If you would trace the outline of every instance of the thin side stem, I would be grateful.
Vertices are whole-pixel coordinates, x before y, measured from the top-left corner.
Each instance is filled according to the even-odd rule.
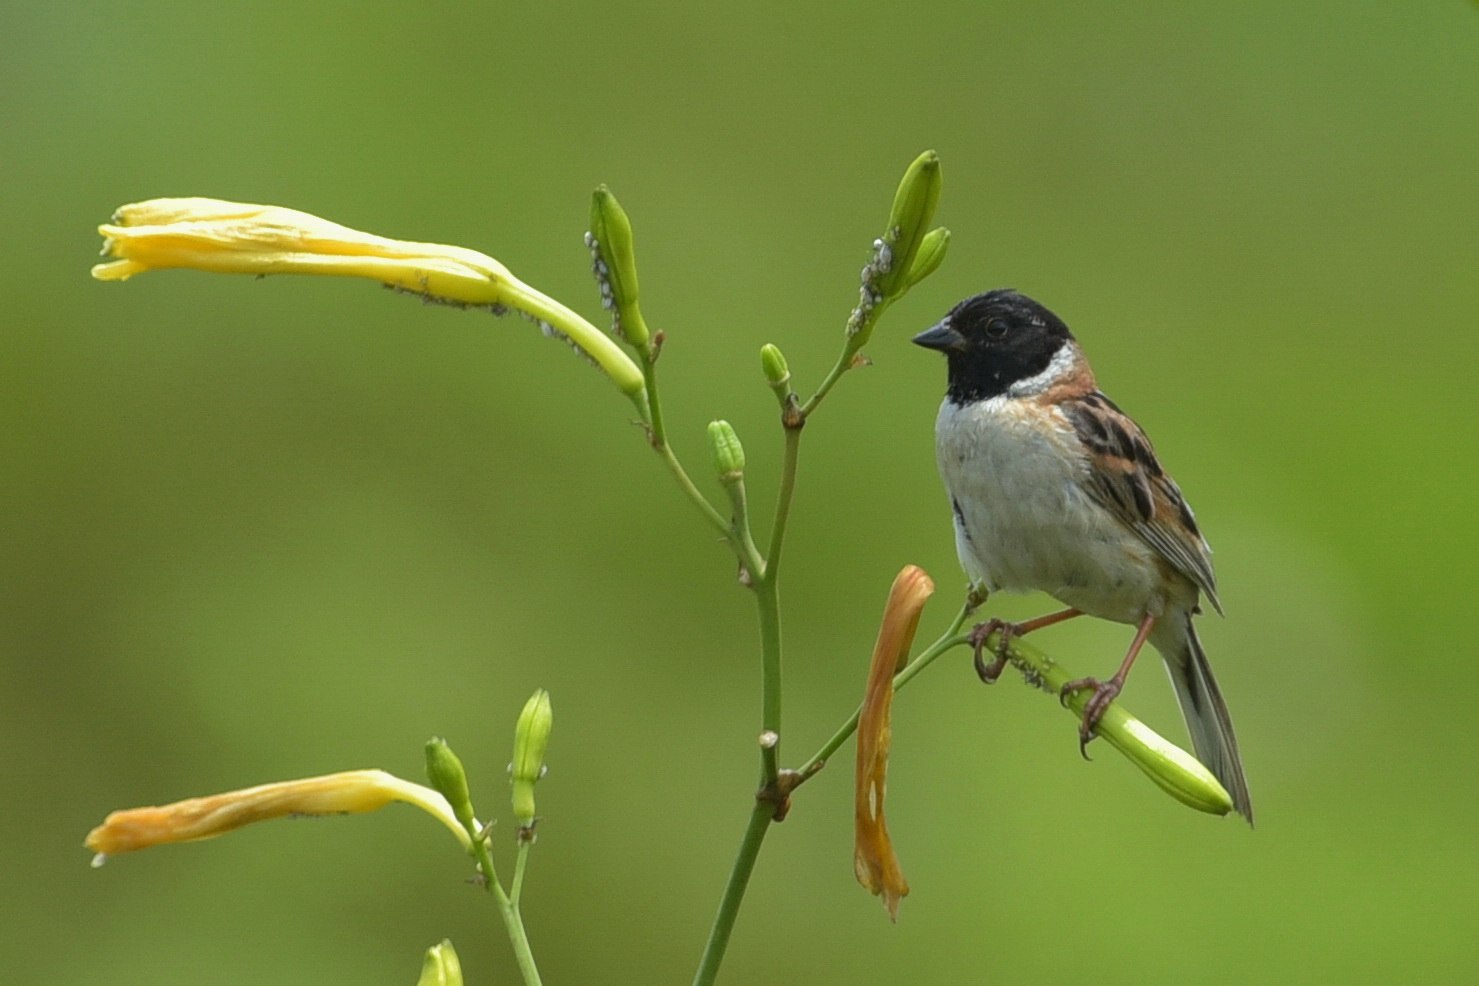
[[[777,577],[791,507],[793,500],[798,470],[801,427],[786,427],[782,470],[769,546],[766,557],[768,579],[773,580]]]
[[[502,284],[503,302],[542,321],[561,333],[594,361],[601,369],[641,411],[644,400],[642,395],[645,373],[610,337],[570,308],[526,284],[510,278]]]
[[[473,838],[473,851],[479,868],[482,872],[487,890],[494,899],[504,923],[525,986],[543,986],[517,903],[506,895],[495,871],[487,841],[472,827],[468,832]],[[523,857],[522,852],[515,868],[522,871]],[[515,883],[516,894],[521,877],[516,872]]]
[[[949,650],[968,642],[968,635],[959,632],[974,608],[967,603],[961,610],[944,633],[914,660],[898,673],[893,680],[894,690],[898,691],[940,656]],[[861,709],[854,711],[827,742],[807,761],[798,770],[801,781],[805,781],[820,771],[831,757],[857,730]]]
[[[730,524],[708,500],[688,475],[669,445],[654,446],[656,451],[676,480],[680,488],[697,507],[711,525],[730,543],[731,539]],[[738,545],[734,545],[737,553],[742,555]]]
[[[646,397],[643,420],[649,431],[650,443],[669,470],[683,492],[694,504],[705,518],[733,547],[742,562],[748,562],[742,547],[734,538],[730,524],[698,488],[681,464],[668,441],[665,426],[652,347],[649,345],[640,352],[642,374],[644,379]]]
[[[800,413],[803,419],[809,416],[816,408],[846,371],[850,369],[853,355],[845,349],[837,362],[828,373],[814,394],[801,406]]]
[[[651,429],[654,446],[662,447],[666,446],[666,434],[651,343],[639,352],[642,373],[644,378],[648,409],[647,422]]]
[[[753,809],[721,899],[700,963],[693,980],[693,986],[712,986],[721,964],[745,893],[766,833],[773,818],[774,807],[766,802],[757,800]]]
[[[509,893],[509,901],[511,906],[515,908],[519,907],[529,851],[533,842],[520,837],[518,841],[515,868]]]
[[[873,327],[891,302],[890,298],[885,297],[876,302],[869,311],[864,321],[847,341],[836,363],[828,373],[816,391],[802,406],[800,412],[803,419],[811,414],[845,373],[852,368],[861,346],[855,344],[857,339],[870,337]]]

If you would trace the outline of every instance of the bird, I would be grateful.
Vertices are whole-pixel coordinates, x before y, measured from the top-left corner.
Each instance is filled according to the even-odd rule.
[[[1080,750],[1092,739],[1098,721],[1121,690],[1139,652],[1147,641],[1162,655],[1198,758],[1229,791],[1235,809],[1251,823],[1254,812],[1230,714],[1193,624],[1203,598],[1221,615],[1210,549],[1184,496],[1160,463],[1143,429],[1099,389],[1089,362],[1065,322],[1040,303],[1012,289],[995,289],[964,299],[912,342],[945,355],[948,383],[935,428],[937,463],[953,511],[956,552],[977,600],[992,592],[1044,592],[1069,608],[1021,624],[994,620],[975,626],[976,668],[983,681],[994,681],[1005,665],[1008,640],[1083,614],[1136,627],[1135,636],[1118,671],[1109,679],[1084,678],[1067,683],[1059,693],[1091,692],[1079,728]],[[980,651],[988,634],[1000,630],[995,660],[987,665]]]

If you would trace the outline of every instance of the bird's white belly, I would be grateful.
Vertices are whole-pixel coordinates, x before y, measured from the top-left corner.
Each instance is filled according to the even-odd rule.
[[[970,580],[991,590],[1046,592],[1067,605],[1105,619],[1135,624],[1148,612],[1161,613],[1165,604],[1156,586],[1158,569],[1152,550],[1116,518],[1086,495],[1081,481],[1087,466],[1069,423],[1060,419],[1054,428],[1044,428],[1037,413],[1029,420],[1019,404],[997,398],[958,407],[947,401],[941,407],[936,431],[938,464],[954,508],[957,552]]]

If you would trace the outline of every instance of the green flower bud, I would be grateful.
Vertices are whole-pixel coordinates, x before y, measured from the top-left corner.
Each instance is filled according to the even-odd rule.
[[[767,380],[773,389],[785,387],[789,383],[790,375],[787,361],[781,351],[775,345],[766,343],[760,351],[762,370]]]
[[[463,986],[463,978],[459,959],[450,941],[444,939],[441,943],[428,949],[425,956],[422,970],[417,986]]]
[[[907,274],[904,287],[906,291],[934,272],[941,264],[947,252],[950,239],[950,231],[944,227],[938,227],[927,233],[921,243],[914,263]]]
[[[543,774],[545,757],[552,725],[552,710],[549,693],[540,688],[527,701],[516,723],[513,758],[511,765],[512,804],[515,817],[521,827],[529,828],[535,816],[534,786]]]
[[[735,431],[727,421],[715,420],[708,425],[708,439],[716,472],[723,483],[730,484],[740,481],[745,465],[745,454],[741,443]]]
[[[1188,806],[1210,814],[1225,815],[1233,810],[1233,802],[1227,791],[1211,772],[1194,757],[1153,731],[1141,721],[1111,706],[1107,711],[1097,730],[1112,746],[1129,759],[1166,792]],[[1109,713],[1118,713],[1111,722]]]
[[[469,828],[476,826],[465,769],[458,758],[442,738],[434,738],[426,743],[425,751],[427,775],[432,787],[446,798],[459,822]]]
[[[888,251],[877,283],[877,290],[886,297],[899,294],[906,289],[908,275],[913,266],[921,244],[930,226],[940,196],[941,184],[940,162],[936,152],[932,150],[923,153],[910,164],[898,188],[884,239]]]
[[[1194,757],[1157,733],[1122,707],[1117,699],[1104,712],[1094,732],[1133,763],[1163,790],[1189,807],[1212,814],[1224,815],[1233,810],[1233,802],[1226,790],[1209,770]],[[1008,652],[1011,660],[1031,683],[1058,697],[1072,676],[1065,667],[1019,638],[1012,638]],[[1083,691],[1076,691],[1060,701],[1076,718],[1081,719],[1089,696]],[[986,640],[986,648],[994,648],[999,637],[991,637]]]
[[[603,306],[612,311],[616,329],[630,345],[640,348],[646,346],[649,335],[638,306],[639,293],[632,230],[629,218],[609,189],[602,184],[593,193],[589,233],[586,240],[593,257],[593,268],[601,288]]]

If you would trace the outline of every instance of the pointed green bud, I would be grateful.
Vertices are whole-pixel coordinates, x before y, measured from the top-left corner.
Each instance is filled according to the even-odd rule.
[[[428,949],[425,956],[421,974],[416,986],[463,986],[463,977],[458,956],[449,940],[443,940],[441,943]]]
[[[937,227],[929,232],[922,241],[915,260],[906,277],[904,290],[908,290],[937,270],[943,261],[947,252],[950,240],[950,231],[944,227]]]
[[[1213,774],[1194,757],[1153,731],[1141,721],[1112,705],[1096,729],[1112,746],[1129,759],[1166,792],[1188,806],[1210,814],[1227,815],[1234,807],[1231,796]],[[1119,713],[1111,719],[1109,712]]]
[[[512,804],[515,817],[521,828],[529,828],[535,817],[534,785],[544,773],[544,760],[552,727],[552,710],[549,693],[540,688],[527,701],[516,723],[513,759],[511,764]]]
[[[1225,815],[1234,808],[1231,797],[1212,773],[1194,757],[1152,730],[1122,707],[1117,699],[1104,712],[1094,732],[1125,756],[1166,792],[1188,806],[1207,813]],[[1012,638],[1008,650],[1009,658],[1029,682],[1060,698],[1060,703],[1080,721],[1089,699],[1085,691],[1075,691],[1063,697],[1063,687],[1074,679],[1065,667],[1019,638]],[[997,646],[997,637],[988,637],[985,643],[987,650]]]
[[[593,194],[587,245],[592,251],[593,269],[601,289],[603,306],[612,312],[614,327],[629,344],[640,349],[647,345],[649,334],[638,308],[639,293],[632,230],[629,218],[615,197],[605,185],[600,185]]]
[[[767,380],[773,389],[785,387],[789,383],[790,375],[787,361],[781,351],[775,345],[766,343],[760,350],[762,370]]]
[[[446,798],[459,822],[466,828],[475,828],[476,824],[466,775],[461,761],[441,738],[434,738],[426,743],[425,751],[427,775],[432,787]]]
[[[932,221],[941,191],[941,169],[937,153],[932,150],[923,153],[911,163],[898,187],[887,229],[883,239],[887,252],[879,258],[880,274],[876,289],[886,297],[901,294],[906,288],[908,275]]]
[[[733,484],[742,478],[745,465],[745,454],[741,443],[735,431],[727,421],[717,420],[708,424],[708,439],[715,469],[721,481],[726,484]]]

